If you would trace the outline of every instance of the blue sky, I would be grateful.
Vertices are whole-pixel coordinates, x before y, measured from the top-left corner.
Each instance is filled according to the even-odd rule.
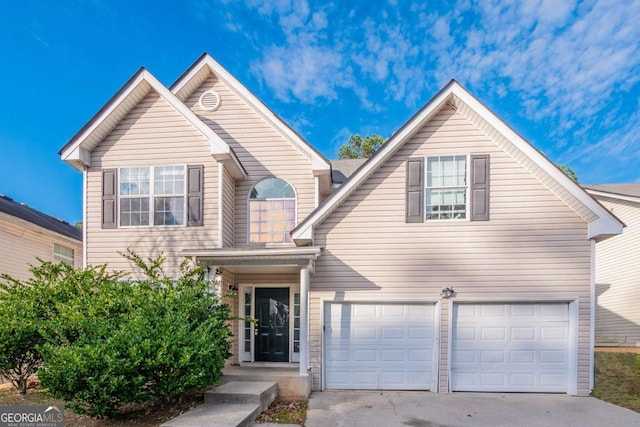
[[[0,38],[2,95],[0,105],[0,192],[72,223],[82,218],[81,174],[61,161],[56,153],[142,65],[148,69],[163,83],[170,86],[205,50],[328,158],[336,158],[338,148],[352,133],[390,135],[453,77],[554,162],[568,164],[576,171],[582,183],[640,182],[640,1],[586,1],[540,0],[503,2],[491,0],[429,1],[267,1],[193,0],[173,1],[67,0],[63,2],[0,0]]]

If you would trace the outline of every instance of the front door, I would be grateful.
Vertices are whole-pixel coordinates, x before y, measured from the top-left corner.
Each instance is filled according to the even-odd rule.
[[[289,362],[289,321],[290,309],[289,288],[255,288],[255,295],[256,302],[255,313],[258,323],[256,326],[255,355],[255,361],[284,362]]]

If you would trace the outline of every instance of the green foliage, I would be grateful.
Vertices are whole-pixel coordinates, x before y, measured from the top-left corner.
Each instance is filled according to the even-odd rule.
[[[577,184],[579,183],[578,177],[574,170],[569,166],[566,166],[562,164],[557,164],[558,168]]]
[[[35,374],[42,363],[42,358],[36,347],[44,342],[39,330],[38,319],[34,312],[38,302],[32,298],[33,292],[31,288],[7,276],[2,276],[3,281],[0,285],[0,332],[0,374],[11,382],[20,394],[26,394],[29,377]]]
[[[339,159],[345,159],[369,158],[387,141],[379,135],[373,134],[363,138],[358,134],[355,134],[350,137],[347,143],[341,146],[339,150]]]
[[[107,273],[105,266],[76,269],[65,264],[44,263],[32,270],[33,278],[23,284],[14,280],[12,288],[21,289],[28,298],[16,298],[31,301],[34,337],[38,338],[22,348],[25,355],[35,351],[44,363],[37,375],[53,397],[68,401],[67,406],[77,412],[97,416],[110,416],[123,404],[171,398],[176,395],[200,389],[219,381],[225,361],[230,355],[230,308],[210,292],[210,284],[201,268],[183,264],[181,277],[175,280],[166,277],[162,270],[162,257],[144,260],[131,251],[124,255],[143,271],[146,277],[136,281],[125,281],[122,273]]]

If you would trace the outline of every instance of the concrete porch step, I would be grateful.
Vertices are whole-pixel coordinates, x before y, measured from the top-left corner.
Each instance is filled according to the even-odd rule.
[[[276,367],[230,366],[224,368],[222,382],[232,382],[259,381],[276,382],[278,386],[278,395],[282,397],[308,397],[311,391],[311,380],[310,376],[300,376],[298,367]]]
[[[273,382],[262,381],[256,382],[230,382],[211,390],[205,391],[205,403],[161,425],[163,427],[247,427],[252,425],[259,414],[267,408],[274,401],[278,394],[277,384]]]
[[[278,394],[277,383],[268,381],[232,381],[205,392],[204,399],[205,403],[255,403],[260,405],[261,410],[265,410],[274,401]]]
[[[261,412],[260,405],[256,403],[207,403],[193,409],[161,425],[160,427],[248,427],[253,425],[256,418]]]

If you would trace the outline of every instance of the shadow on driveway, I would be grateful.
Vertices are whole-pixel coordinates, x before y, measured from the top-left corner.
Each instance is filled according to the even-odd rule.
[[[334,391],[311,393],[306,427],[351,427],[355,426],[372,427],[438,427],[469,426],[529,426],[533,427],[552,426],[592,426],[597,427],[640,426],[640,414],[633,411],[592,398],[547,394],[477,393],[436,394],[427,392]]]

